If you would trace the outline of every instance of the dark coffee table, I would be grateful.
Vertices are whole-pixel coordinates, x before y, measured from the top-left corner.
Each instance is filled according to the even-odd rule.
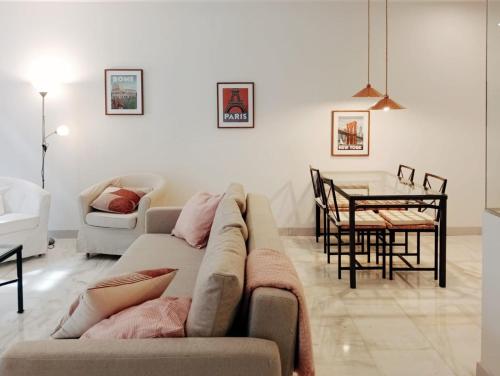
[[[17,282],[18,302],[18,313],[24,313],[23,304],[23,297],[22,262],[22,245],[0,245],[0,263],[15,255],[16,257],[17,279],[1,282],[0,285],[1,286]]]

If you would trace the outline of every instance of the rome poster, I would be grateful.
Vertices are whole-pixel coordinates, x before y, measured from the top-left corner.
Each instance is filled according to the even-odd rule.
[[[107,69],[105,72],[105,82],[106,112],[107,115],[143,115],[143,71],[140,69]]]

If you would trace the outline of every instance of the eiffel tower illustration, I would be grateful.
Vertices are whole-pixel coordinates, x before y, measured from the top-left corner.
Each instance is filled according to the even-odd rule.
[[[244,102],[241,100],[240,95],[239,89],[235,88],[237,89],[232,89],[230,99],[226,106],[224,110],[224,113],[228,113],[234,108],[239,108],[241,111],[241,113],[245,113],[247,112],[247,108]]]

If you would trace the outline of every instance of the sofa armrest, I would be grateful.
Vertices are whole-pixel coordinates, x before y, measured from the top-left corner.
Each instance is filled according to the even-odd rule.
[[[163,205],[165,201],[166,191],[166,184],[161,184],[160,186],[155,188],[150,192],[142,197],[139,203],[138,208],[138,220],[136,230],[142,233],[145,231],[146,213],[150,208],[159,206]]]
[[[170,234],[173,229],[182,210],[182,207],[157,207],[149,209],[146,213],[146,233],[159,233]]]
[[[274,288],[266,288],[262,287],[254,290],[250,299],[248,318],[248,336],[251,337],[270,340],[276,343],[280,353],[282,376],[288,376],[292,375],[294,370],[296,346],[298,317],[298,302],[295,295],[288,291]]]
[[[228,375],[251,376],[255,375],[270,376],[277,376],[281,374],[278,348],[274,342],[248,338],[165,338],[161,339],[97,340],[54,340],[19,342],[6,351],[0,359],[0,375],[5,376],[23,376],[27,375],[48,376],[135,376],[139,375],[158,376],[183,376]]]

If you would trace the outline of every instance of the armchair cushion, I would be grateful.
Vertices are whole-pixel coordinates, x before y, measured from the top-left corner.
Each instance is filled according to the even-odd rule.
[[[90,206],[98,210],[106,212],[125,214],[132,213],[137,207],[141,198],[147,193],[138,189],[114,187],[107,187],[91,204]]]
[[[137,211],[127,214],[110,213],[97,211],[94,211],[87,214],[85,220],[87,224],[91,226],[108,228],[125,229],[131,229],[135,228],[137,221],[138,215]]]
[[[3,235],[11,233],[16,232],[33,229],[37,227],[40,221],[40,217],[35,215],[30,214],[18,213],[8,213],[0,216],[0,235]]]

